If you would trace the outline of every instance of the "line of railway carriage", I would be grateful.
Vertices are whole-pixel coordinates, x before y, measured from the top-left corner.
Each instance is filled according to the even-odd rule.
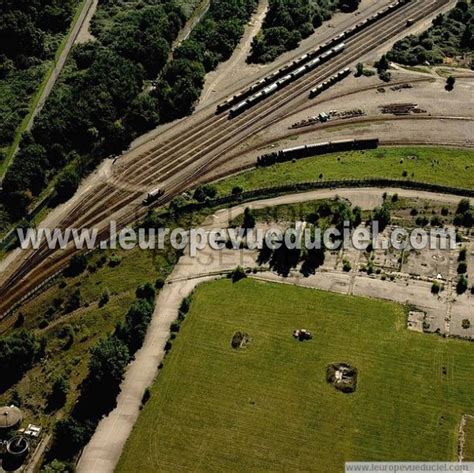
[[[299,67],[285,76],[279,79],[248,98],[230,109],[229,114],[229,118],[232,118],[242,113],[256,104],[265,98],[273,94],[278,90],[293,82],[307,73],[325,62],[332,57],[342,52],[345,48],[345,44],[341,43],[322,54]]]
[[[366,139],[355,139],[341,140],[304,145],[265,154],[257,158],[257,166],[260,167],[270,166],[276,163],[289,161],[293,159],[298,159],[325,154],[333,152],[354,150],[375,149],[379,146],[379,138],[368,138]],[[151,205],[164,195],[164,189],[158,188],[148,193],[143,202],[146,206]]]
[[[332,49],[340,42],[351,37],[368,26],[402,6],[410,2],[412,0],[397,0],[366,19],[358,23],[339,35],[324,43],[310,52],[287,64],[278,70],[262,79],[251,86],[247,89],[235,95],[217,106],[216,114],[219,114],[227,110],[232,109],[235,104],[241,105],[245,99],[249,98],[262,89],[268,89],[267,84],[273,85],[279,79],[283,77],[287,78],[292,71],[300,71],[302,67],[309,61]],[[245,110],[241,108],[239,113]],[[299,76],[294,76],[294,80]]]
[[[361,150],[368,149],[376,149],[379,145],[379,138],[369,138],[367,139],[357,139],[341,140],[304,145],[287,149],[277,151],[263,155],[257,158],[257,166],[263,167],[272,165],[277,163],[289,161],[293,159],[297,159],[319,155],[341,151]]]
[[[342,80],[346,77],[351,73],[351,68],[345,68],[340,71],[332,76],[330,78],[323,82],[315,88],[311,89],[310,94],[310,98],[314,98],[329,88],[336,83]]]

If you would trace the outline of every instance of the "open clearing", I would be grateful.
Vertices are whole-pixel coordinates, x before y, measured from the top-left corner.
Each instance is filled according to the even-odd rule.
[[[456,460],[459,424],[463,414],[474,412],[474,367],[471,362],[474,344],[457,340],[410,332],[405,329],[405,312],[403,307],[393,303],[333,294],[310,289],[264,283],[248,279],[236,284],[223,280],[202,285],[196,291],[189,315],[157,380],[153,386],[151,399],[144,408],[125,449],[117,470],[121,472],[152,471],[340,471],[346,460]],[[358,387],[355,394],[342,394],[325,382],[327,364],[344,361],[359,369]],[[237,330],[249,334],[251,341],[243,350],[232,350],[230,341]],[[292,331],[304,327],[315,335],[312,341],[301,343],[293,340]]]
[[[406,179],[429,182],[444,185],[470,188],[474,187],[474,151],[465,149],[422,147],[390,147],[367,151],[334,153],[287,163],[277,164],[271,167],[249,171],[241,174],[217,184],[217,188],[221,194],[229,193],[234,186],[239,186],[246,190],[263,187],[307,181],[318,180],[321,173],[324,180],[339,179],[357,179],[381,177],[386,178],[402,179],[406,171]],[[276,145],[276,149],[282,148]]]

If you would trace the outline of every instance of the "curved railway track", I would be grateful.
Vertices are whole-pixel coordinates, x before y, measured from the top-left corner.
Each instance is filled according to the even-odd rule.
[[[177,136],[172,136],[148,151],[140,154],[130,162],[126,169],[122,168],[112,182],[98,191],[89,192],[61,223],[61,227],[90,228],[103,222],[108,216],[107,225],[99,230],[99,240],[108,238],[108,223],[114,216],[120,228],[143,217],[149,210],[140,204],[144,193],[137,190],[128,191],[126,187],[151,186],[159,180],[166,193],[157,201],[158,205],[165,204],[206,173],[225,153],[247,139],[249,129],[255,134],[282,119],[276,112],[284,112],[284,107],[298,99],[305,101],[310,88],[325,80],[340,69],[354,62],[362,55],[403,31],[408,16],[417,20],[431,14],[447,4],[448,0],[414,1],[382,19],[347,41],[345,52],[309,74],[303,77],[235,119],[228,121],[226,115],[216,116],[204,116],[187,132]],[[44,280],[64,268],[70,256],[77,251],[72,247],[60,252],[49,249],[44,245],[37,250],[29,254],[18,268],[4,283],[1,288],[0,315],[7,316],[16,302],[24,299]]]
[[[302,89],[310,88],[314,85],[325,80],[341,67],[349,61],[346,53],[342,58],[328,65],[317,70],[317,78],[310,74],[293,83],[290,87],[283,89],[281,93],[262,103],[261,107],[256,107],[247,113],[229,122],[224,115],[219,117],[211,116],[201,122],[196,131],[194,127],[190,132],[169,141],[149,152],[141,154],[148,162],[128,166],[125,172],[118,176],[112,185],[118,187],[119,193],[114,201],[118,204],[111,207],[104,208],[104,213],[109,213],[124,205],[130,204],[137,198],[137,194],[124,191],[127,187],[134,190],[145,185],[151,185],[158,180],[162,182],[195,160],[205,156],[207,152],[212,152],[218,146],[224,143],[230,133],[240,133],[246,131],[258,121],[264,119],[271,113],[278,110],[300,95]],[[357,58],[362,51],[367,47],[367,41],[371,40],[372,30],[369,28],[358,35],[356,40],[348,41],[348,51],[352,51],[350,57]],[[375,24],[378,30],[390,24],[399,17],[404,17],[408,14],[418,13],[420,6],[415,4],[407,4],[412,7],[406,11],[407,5],[392,16],[386,18]],[[89,202],[89,213],[98,209],[90,205],[95,202],[100,206],[102,199],[111,191],[105,188]],[[79,221],[76,214],[83,211],[83,203],[77,210],[73,211],[69,219],[63,222],[66,226],[71,222],[81,225],[86,214]],[[377,36],[378,42],[383,42],[387,36],[401,28],[399,24],[392,29],[384,30],[382,34]],[[278,116],[271,124],[282,118]],[[199,141],[207,136],[206,142]],[[372,48],[376,45],[372,39]],[[263,124],[262,129],[269,125]],[[190,150],[185,145],[191,145]],[[437,1],[430,4],[435,6]],[[204,135],[205,130],[210,133]],[[133,176],[132,180],[126,176]],[[123,196],[124,200],[118,200]]]

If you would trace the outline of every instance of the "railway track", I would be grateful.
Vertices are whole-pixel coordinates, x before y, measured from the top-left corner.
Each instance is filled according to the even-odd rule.
[[[72,209],[68,217],[61,222],[61,227],[91,228],[104,222],[104,217],[116,218],[118,229],[143,217],[149,210],[140,204],[144,192],[124,190],[127,185],[151,186],[159,180],[166,192],[156,203],[160,205],[165,204],[206,173],[225,153],[245,140],[249,131],[256,133],[281,119],[284,108],[299,98],[305,100],[310,88],[325,80],[340,69],[354,62],[364,53],[384,43],[404,29],[407,16],[419,19],[431,14],[447,4],[448,0],[419,1],[415,0],[389,16],[377,22],[346,42],[346,51],[322,67],[299,79],[276,95],[269,98],[233,120],[228,121],[226,116],[206,116],[199,120],[189,132],[170,138],[150,151],[140,155],[107,186],[96,192],[91,193]],[[17,302],[29,296],[32,290],[49,276],[64,268],[70,256],[77,251],[72,247],[59,253],[44,246],[30,253],[14,274],[7,279],[1,288],[0,314],[6,317]],[[108,226],[99,230],[99,239],[106,239],[108,235]]]
[[[155,150],[143,155],[148,161],[144,164],[128,167],[124,179],[120,175],[114,185],[122,189],[128,186],[132,189],[159,181],[164,181],[193,161],[202,157],[209,151],[214,149],[226,140],[229,132],[238,133],[246,130],[255,123],[286,104],[301,93],[301,88],[311,86],[325,80],[333,74],[336,70],[347,62],[347,57],[345,54],[342,59],[318,70],[317,80],[310,74],[295,82],[270,100],[265,101],[263,111],[258,107],[240,117],[228,122],[225,116],[217,117],[210,117],[198,126],[197,131],[193,131]],[[395,13],[375,24],[378,30],[388,25],[399,17],[403,19],[406,15],[415,13],[421,6],[411,3]],[[358,40],[348,41],[348,48],[353,44],[360,46],[355,52],[354,57],[358,56],[363,50],[374,31],[370,27],[355,38]],[[121,204],[126,205],[136,199],[135,193],[125,197]],[[101,194],[95,197],[97,203],[108,193],[106,188]],[[204,132],[211,132],[205,142],[200,142],[199,138],[206,136]],[[393,29],[385,32],[378,37],[384,40]],[[73,213],[71,220],[78,222]],[[191,149],[186,150],[186,145],[192,145]],[[128,178],[129,175],[134,176],[133,180]],[[105,212],[109,213],[111,209],[107,208]],[[401,27],[397,24],[396,31]],[[198,142],[200,147],[195,147]],[[432,1],[432,5],[437,3]],[[251,118],[251,123],[247,120]]]

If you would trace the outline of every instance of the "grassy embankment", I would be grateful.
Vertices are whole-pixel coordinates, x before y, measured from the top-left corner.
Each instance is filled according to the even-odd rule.
[[[380,178],[408,179],[450,186],[470,188],[474,187],[474,151],[465,149],[422,147],[391,147],[359,152],[336,153],[285,163],[277,164],[271,167],[248,171],[218,183],[216,187],[221,195],[230,193],[233,187],[238,186],[245,190],[278,185],[317,180]]]

